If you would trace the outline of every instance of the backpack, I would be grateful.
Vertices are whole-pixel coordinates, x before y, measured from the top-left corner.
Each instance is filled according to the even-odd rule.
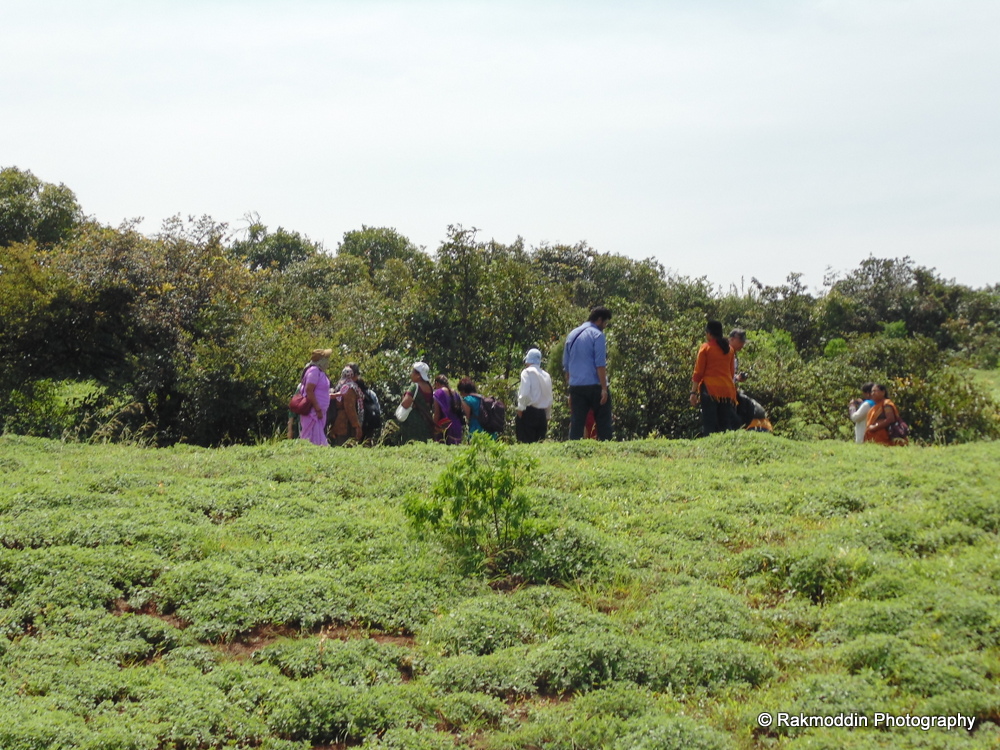
[[[376,394],[369,388],[366,385],[363,389],[363,419],[364,433],[366,437],[370,437],[381,431],[382,423],[382,411]]]
[[[480,401],[479,420],[480,424],[485,431],[490,433],[499,434],[504,431],[506,424],[506,408],[504,402],[498,399],[491,397],[482,397]]]

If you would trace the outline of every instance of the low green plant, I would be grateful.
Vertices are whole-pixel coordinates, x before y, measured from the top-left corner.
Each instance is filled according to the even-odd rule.
[[[522,545],[526,521],[531,514],[531,503],[523,485],[537,461],[528,455],[492,439],[486,433],[476,433],[471,442],[439,476],[428,497],[410,495],[405,502],[404,511],[418,531],[427,528],[441,535],[452,550],[458,554],[467,569],[478,569],[492,575],[507,573],[515,561],[523,556]]]

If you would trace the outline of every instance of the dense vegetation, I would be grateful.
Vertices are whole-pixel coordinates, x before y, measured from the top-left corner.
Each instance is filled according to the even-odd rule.
[[[920,441],[946,443],[999,435],[996,404],[968,373],[968,365],[994,370],[1000,350],[1000,284],[976,289],[950,282],[908,260],[870,258],[850,273],[829,276],[820,293],[811,293],[793,272],[785,285],[716,290],[706,280],[669,275],[659,263],[594,250],[584,243],[527,248],[520,239],[509,245],[478,239],[476,230],[453,226],[432,256],[392,229],[367,227],[346,233],[334,253],[283,227],[271,232],[257,217],[238,233],[209,219],[168,219],[155,236],[144,236],[130,223],[113,229],[86,218],[70,189],[42,182],[29,172],[11,168],[0,170],[0,425],[5,432],[75,439],[216,445],[267,439],[285,424],[285,405],[307,352],[317,346],[336,348],[338,362],[357,361],[385,404],[394,406],[414,358],[452,376],[471,375],[497,396],[511,398],[524,350],[538,345],[558,374],[561,338],[596,303],[608,304],[616,313],[608,334],[617,437],[693,436],[698,419],[686,400],[693,358],[707,316],[752,331],[740,363],[752,374],[746,389],[768,408],[780,435],[831,437],[848,435],[844,404],[866,380],[885,380]],[[553,434],[559,435],[566,416],[559,402]]]
[[[323,451],[297,441],[209,450],[181,445],[154,451],[123,445],[83,445],[30,437],[0,436],[0,747],[10,750],[61,748],[328,748],[337,743],[387,748],[655,748],[659,750],[882,748],[986,749],[1000,743],[1000,505],[1000,442],[893,450],[835,442],[804,442],[743,432],[701,440],[547,443],[476,457],[440,445],[412,445],[394,451]],[[462,544],[494,554],[493,541],[453,528],[414,532],[404,513],[404,498],[462,495],[449,468],[458,455],[478,478],[530,471],[528,485],[510,485],[516,548],[500,578],[469,568]],[[976,717],[976,730],[761,728],[756,716],[781,711],[811,715],[956,715]]]

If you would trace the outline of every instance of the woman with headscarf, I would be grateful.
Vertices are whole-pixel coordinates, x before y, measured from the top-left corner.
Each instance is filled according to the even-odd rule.
[[[702,436],[717,432],[739,429],[741,425],[736,410],[738,396],[735,387],[735,355],[723,333],[722,323],[713,320],[708,322],[705,330],[706,342],[699,348],[692,378],[692,388],[689,401],[693,407],[700,404],[702,421]]]
[[[342,370],[340,379],[332,391],[333,396],[337,403],[336,415],[331,431],[333,439],[335,445],[340,446],[352,438],[360,444],[363,436],[363,394],[355,379],[354,370],[349,366],[345,366]]]
[[[402,410],[409,410],[407,416],[400,423],[400,440],[403,444],[413,441],[428,441],[433,439],[437,430],[437,422],[441,417],[439,406],[435,400],[430,382],[429,367],[425,362],[414,362],[410,375],[411,383],[404,392],[401,404]]]
[[[300,439],[307,440],[317,445],[328,446],[326,431],[326,423],[330,400],[330,381],[326,373],[332,353],[331,349],[315,349],[311,355],[311,360],[305,369],[300,387],[311,407],[310,413],[300,416]]]
[[[468,406],[458,394],[450,388],[448,378],[440,373],[435,379],[434,398],[441,416],[441,422],[439,422],[446,445],[457,445],[462,442],[463,432],[463,424],[468,415]]]

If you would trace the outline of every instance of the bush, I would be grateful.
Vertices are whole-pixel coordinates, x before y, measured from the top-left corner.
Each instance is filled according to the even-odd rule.
[[[627,734],[621,737],[613,746],[615,750],[729,750],[735,746],[727,736],[712,728],[684,716],[661,716],[648,718],[634,722]]]
[[[461,559],[466,570],[478,570],[495,575],[509,572],[513,562],[523,556],[525,522],[531,511],[530,500],[521,485],[537,461],[492,439],[487,433],[476,433],[468,447],[463,449],[436,481],[429,498],[410,495],[403,508],[417,531],[426,527],[440,534]]]

